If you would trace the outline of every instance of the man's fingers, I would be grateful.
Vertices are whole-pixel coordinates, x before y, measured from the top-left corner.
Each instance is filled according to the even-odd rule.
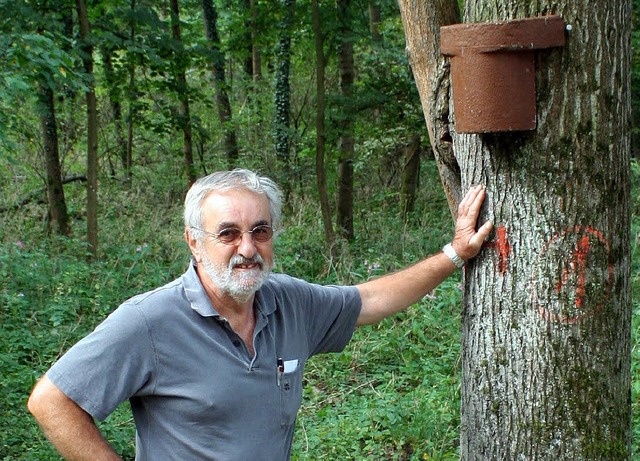
[[[484,198],[484,189],[482,185],[478,185],[470,188],[459,205],[458,212],[458,216],[467,216],[468,213],[475,214],[479,213],[480,206]]]

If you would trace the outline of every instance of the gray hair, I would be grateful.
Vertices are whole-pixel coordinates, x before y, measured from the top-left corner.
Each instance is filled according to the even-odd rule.
[[[274,181],[267,177],[259,175],[252,171],[244,169],[235,169],[231,171],[216,172],[197,180],[189,190],[185,198],[184,211],[184,225],[188,228],[202,229],[202,202],[211,193],[242,189],[248,190],[257,194],[264,194],[268,200],[272,227],[276,230],[280,227],[283,196],[282,192]],[[197,240],[201,240],[201,233],[196,231],[194,236]]]

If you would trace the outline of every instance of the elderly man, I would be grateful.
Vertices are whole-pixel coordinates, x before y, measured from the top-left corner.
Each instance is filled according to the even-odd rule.
[[[307,359],[315,354],[343,350],[357,325],[373,324],[417,302],[480,250],[493,225],[488,221],[476,231],[476,222],[484,194],[482,187],[471,188],[460,204],[454,239],[443,251],[399,272],[352,287],[319,286],[282,274],[272,274],[274,229],[280,224],[281,192],[271,180],[246,170],[215,173],[197,181],[186,195],[184,215],[185,234],[193,259],[185,274],[169,284],[126,301],[89,335],[62,356],[36,385],[27,405],[57,450],[69,460],[114,460],[119,458],[93,422],[106,418],[122,401],[129,400],[136,423],[136,460],[285,460],[289,458],[296,415],[302,399],[302,375]]]

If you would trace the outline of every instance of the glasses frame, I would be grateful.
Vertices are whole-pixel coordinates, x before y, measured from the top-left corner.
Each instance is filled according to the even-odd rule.
[[[228,227],[221,229],[218,233],[208,231],[195,227],[190,227],[193,229],[202,232],[206,235],[211,237],[222,244],[229,246],[236,246],[241,243],[243,236],[248,233],[251,237],[252,242],[255,244],[261,244],[266,243],[272,240],[275,233],[273,226],[266,224],[260,224],[247,231],[243,231],[236,227]],[[256,240],[253,233],[258,229],[264,229],[264,228],[268,229],[270,233],[269,237],[263,241]],[[232,241],[226,242],[219,236],[223,233],[232,230],[240,232]]]

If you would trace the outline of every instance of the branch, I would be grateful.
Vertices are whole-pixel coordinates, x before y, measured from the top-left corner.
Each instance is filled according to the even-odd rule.
[[[9,211],[14,211],[18,210],[33,201],[37,199],[37,203],[47,203],[41,196],[46,193],[46,188],[42,188],[37,190],[29,192],[25,197],[16,204],[5,207],[0,207],[0,215]],[[63,185],[73,182],[80,181],[86,182],[87,179],[85,175],[75,175],[63,179],[62,182]]]
[[[419,92],[429,136],[451,212],[455,219],[457,212],[457,205],[461,197],[461,182],[460,169],[453,150],[450,122],[449,100],[450,96],[449,65],[440,52],[440,26],[461,22],[457,0],[436,0],[431,2],[406,0],[399,0],[399,4],[406,38],[407,53]]]

